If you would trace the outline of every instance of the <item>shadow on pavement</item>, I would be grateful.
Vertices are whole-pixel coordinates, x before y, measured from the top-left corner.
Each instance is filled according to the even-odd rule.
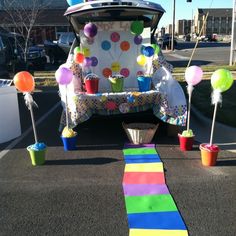
[[[97,157],[99,158],[95,158],[79,159],[72,159],[54,160],[47,160],[44,165],[101,165],[110,163],[120,161],[120,160],[113,158],[101,157]]]
[[[189,60],[178,60],[174,61],[174,60],[172,61],[167,61],[172,65],[174,66],[172,67],[187,67]],[[191,63],[191,65],[194,65],[199,66],[211,64],[213,62],[208,61],[198,60],[192,60]]]

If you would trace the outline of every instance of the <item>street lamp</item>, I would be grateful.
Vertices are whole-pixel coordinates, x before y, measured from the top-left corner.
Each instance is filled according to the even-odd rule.
[[[236,0],[233,0],[232,22],[232,27],[231,31],[232,29],[231,38],[231,42],[230,59],[230,63],[229,63],[231,67],[235,62],[236,64],[236,42],[235,44],[236,38]]]

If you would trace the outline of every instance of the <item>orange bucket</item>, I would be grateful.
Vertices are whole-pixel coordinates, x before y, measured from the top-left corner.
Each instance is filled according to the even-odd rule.
[[[199,149],[200,147],[201,153],[201,155],[202,165],[207,166],[214,166],[216,165],[218,153],[220,150],[217,145],[213,145],[211,146],[212,148],[210,149],[206,146],[209,144],[200,144]]]

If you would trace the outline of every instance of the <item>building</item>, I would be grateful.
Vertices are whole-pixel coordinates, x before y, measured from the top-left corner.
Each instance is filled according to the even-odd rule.
[[[36,43],[41,43],[45,40],[55,40],[59,38],[60,33],[64,32],[71,31],[69,23],[64,15],[64,13],[69,5],[67,4],[66,0],[16,0],[0,0],[0,27],[13,31],[17,32],[17,28],[14,23],[9,17],[8,12],[12,10],[13,11],[18,9],[23,9],[30,14],[31,13],[35,3],[36,5],[35,11],[39,10],[40,11],[37,17],[31,32],[31,38],[33,38]],[[13,2],[16,3],[12,9],[8,8],[7,4]]]
[[[188,20],[184,19],[182,20],[178,20],[177,23],[176,28],[175,30],[178,35],[186,35],[191,33],[192,20]]]
[[[232,8],[220,8],[218,9],[197,9],[197,11],[195,15],[194,16],[194,33],[199,34],[201,31],[203,24],[203,23],[206,19],[206,23],[203,28],[202,35],[211,35],[215,34],[222,35],[229,35],[231,34],[232,26]],[[208,13],[208,18],[207,16]]]

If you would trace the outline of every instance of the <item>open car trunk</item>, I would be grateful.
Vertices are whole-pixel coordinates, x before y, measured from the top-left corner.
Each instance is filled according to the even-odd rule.
[[[162,16],[165,11],[159,4],[151,2],[145,1],[123,0],[107,0],[105,1],[91,1],[79,4],[69,7],[65,13],[65,15],[68,19],[75,32],[75,33],[79,34],[80,30],[83,29],[84,25],[90,21],[95,22],[99,22],[122,21],[130,21],[139,20],[144,22],[144,27],[146,28],[150,27],[150,31],[153,37],[155,33],[158,24]]]

